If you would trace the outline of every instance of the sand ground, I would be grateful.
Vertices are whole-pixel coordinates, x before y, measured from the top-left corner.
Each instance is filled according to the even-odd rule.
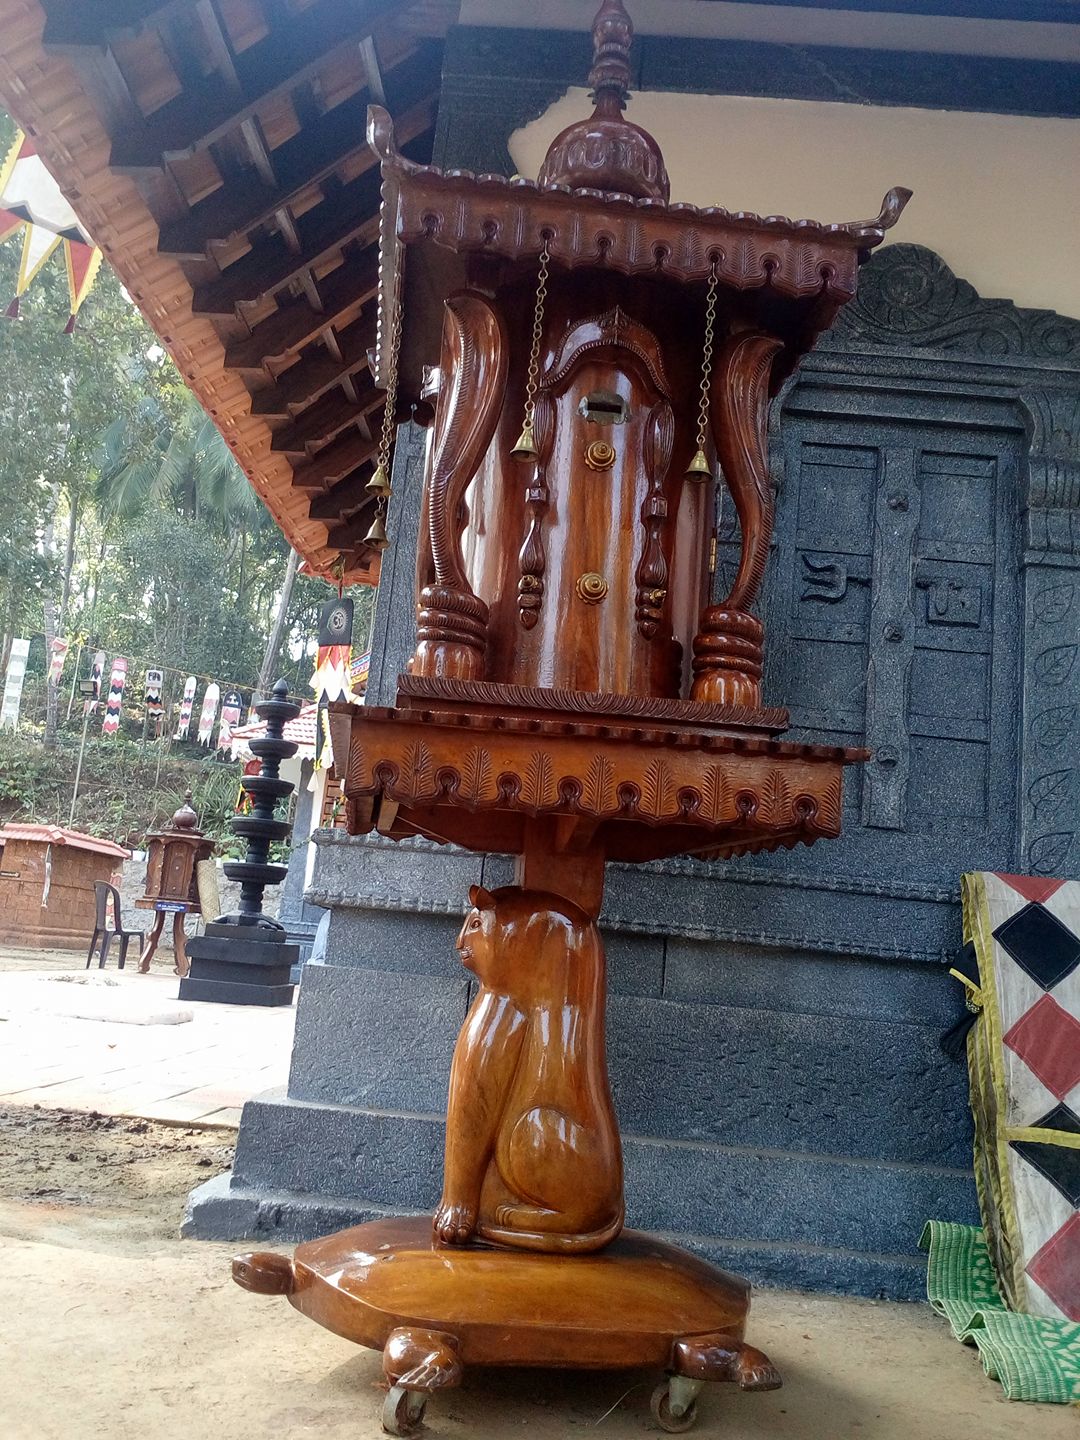
[[[11,1106],[0,1113],[0,1430],[6,1440],[294,1440],[377,1440],[381,1397],[379,1359],[312,1325],[283,1301],[244,1293],[228,1277],[232,1246],[180,1241],[176,1233],[184,1195],[193,1185],[229,1164],[229,1132],[189,1130],[142,1121]],[[1076,1408],[1012,1405],[983,1374],[975,1353],[955,1344],[928,1308],[767,1292],[756,1297],[751,1333],[785,1374],[784,1390],[748,1396],[720,1386],[704,1395],[695,1435],[733,1440],[1006,1440],[1049,1440],[1080,1435]],[[461,1390],[430,1402],[426,1418],[430,1440],[483,1436],[495,1440],[544,1440],[589,1433],[615,1440],[659,1434],[647,1408],[655,1374],[474,1371]]]

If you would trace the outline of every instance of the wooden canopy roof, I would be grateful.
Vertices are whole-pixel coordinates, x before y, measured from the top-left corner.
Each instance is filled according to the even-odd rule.
[[[376,578],[379,557],[364,545],[372,503],[363,491],[373,467],[383,401],[368,365],[376,334],[380,173],[365,136],[366,107],[375,102],[390,109],[403,152],[417,163],[432,158],[444,35],[457,12],[456,0],[0,0],[0,100],[30,135],[79,216],[219,427],[275,519],[312,571],[333,577],[340,555],[345,583]]]

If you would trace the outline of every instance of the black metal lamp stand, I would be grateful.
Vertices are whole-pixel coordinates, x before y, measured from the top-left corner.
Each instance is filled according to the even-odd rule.
[[[288,867],[269,861],[270,844],[289,838],[291,824],[274,818],[276,804],[293,792],[294,784],[279,777],[280,762],[296,753],[298,745],[283,738],[284,724],[300,714],[300,707],[287,699],[287,683],[281,678],[274,687],[271,698],[254,706],[258,715],[267,722],[267,735],[249,741],[251,752],[262,762],[259,775],[242,778],[241,786],[253,799],[253,811],[230,821],[233,833],[248,840],[246,859],[223,865],[225,877],[242,882],[239,909],[206,925],[205,933],[186,942],[190,973],[180,982],[180,999],[267,1006],[291,1004],[293,993],[289,970],[299,959],[299,945],[287,941],[285,928],[262,912],[264,888],[285,880]]]

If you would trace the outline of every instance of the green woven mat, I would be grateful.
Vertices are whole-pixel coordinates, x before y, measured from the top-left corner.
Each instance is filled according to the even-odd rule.
[[[998,1294],[988,1250],[980,1227],[929,1221],[920,1240],[920,1247],[929,1252],[927,1290],[932,1308],[947,1319],[955,1337],[978,1348],[986,1374],[999,1380],[1008,1399],[1080,1405],[1080,1324],[1009,1312]]]

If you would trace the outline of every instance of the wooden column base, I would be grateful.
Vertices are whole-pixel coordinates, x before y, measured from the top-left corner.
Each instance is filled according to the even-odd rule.
[[[713,606],[703,613],[698,634],[694,637],[692,666],[694,677],[691,693],[692,700],[713,704],[760,706],[763,659],[763,628],[761,622],[749,612]]]
[[[484,673],[488,612],[487,606],[473,594],[447,586],[429,585],[421,591],[418,615],[418,645],[410,665],[410,672],[419,676],[480,680]]]
[[[748,1283],[647,1235],[628,1230],[599,1254],[573,1257],[435,1244],[428,1216],[374,1221],[298,1247],[292,1260],[272,1252],[252,1252],[233,1260],[233,1279],[255,1293],[287,1295],[295,1308],[336,1334],[381,1353],[389,1389],[382,1420],[388,1433],[408,1436],[419,1427],[428,1394],[457,1386],[469,1365],[552,1366],[586,1369],[657,1367],[668,1372],[653,1397],[653,1415],[665,1430],[686,1431],[694,1423],[697,1393],[705,1381],[728,1381],[750,1390],[778,1388],[781,1378],[765,1356],[742,1342],[750,1300]]]

